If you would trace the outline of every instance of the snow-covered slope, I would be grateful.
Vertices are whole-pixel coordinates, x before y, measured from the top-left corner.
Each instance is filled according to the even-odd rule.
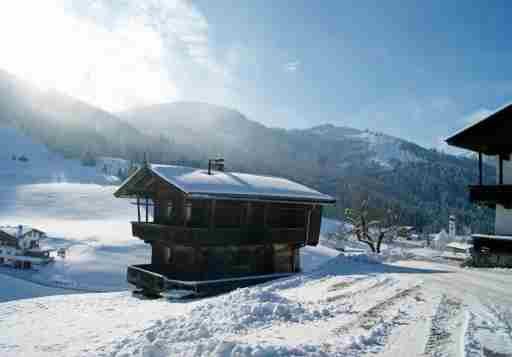
[[[116,187],[110,184],[118,182],[117,178],[102,173],[94,167],[84,167],[76,160],[68,160],[52,152],[43,144],[35,141],[12,127],[0,126],[0,141],[6,144],[0,155],[0,225],[13,225],[24,224],[46,231],[51,238],[45,239],[42,243],[47,248],[67,248],[66,259],[57,258],[55,262],[37,270],[19,271],[5,267],[0,267],[0,272],[50,286],[97,291],[123,290],[128,288],[125,278],[126,265],[146,261],[149,249],[139,240],[132,238],[129,222],[133,217],[133,209],[127,201],[117,200],[112,196]],[[31,294],[21,294],[27,298]],[[110,163],[116,160],[108,159]],[[11,297],[17,298],[16,294]]]
[[[365,159],[367,163],[377,164],[383,168],[392,168],[397,162],[406,163],[424,161],[424,159],[408,149],[406,143],[411,144],[402,139],[382,133],[366,130],[362,131],[354,128],[336,126],[331,124],[326,124],[307,129],[294,132],[304,133],[316,136],[321,140],[326,140],[337,141],[341,144],[340,148],[344,148],[349,142],[348,147],[355,146],[356,148],[358,144],[363,144],[364,149],[368,154]],[[341,168],[348,163],[341,162],[336,165]]]
[[[369,149],[373,154],[370,160],[384,167],[393,168],[393,161],[404,163],[424,161],[412,152],[405,149],[402,144],[404,140],[381,133],[368,131],[365,131],[358,134],[352,135],[352,137],[360,139],[368,143]]]
[[[93,183],[105,184],[114,181],[115,183],[115,178],[98,173],[95,167],[83,167],[78,160],[68,160],[59,155],[52,152],[42,143],[38,143],[15,128],[6,126],[0,126],[0,142],[3,143],[3,149],[0,153],[0,183],[3,185],[9,185],[14,186],[24,184],[56,182],[70,182]]]

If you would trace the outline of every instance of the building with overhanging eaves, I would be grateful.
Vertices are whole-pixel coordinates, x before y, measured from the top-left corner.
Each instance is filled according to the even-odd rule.
[[[512,147],[512,105],[508,105],[482,120],[460,131],[446,140],[449,145],[469,150],[478,153],[479,167],[478,183],[469,187],[469,200],[473,202],[495,208],[495,225],[494,232],[486,232],[472,235],[473,245],[472,255],[476,264],[483,266],[505,266],[512,267],[512,163],[511,159]],[[496,182],[488,182],[483,174],[483,155],[494,156],[497,160],[496,168],[497,174]]]
[[[299,248],[318,244],[323,205],[336,203],[333,198],[302,185],[283,178],[229,172],[225,172],[223,162],[207,169],[162,165],[144,165],[129,177],[115,193],[116,197],[134,199],[137,207],[137,221],[132,222],[133,235],[152,245],[151,264],[129,266],[127,275],[128,281],[148,294],[157,294],[169,289],[192,290],[199,293],[209,293],[252,284],[292,274],[301,271]]]
[[[31,268],[33,264],[45,264],[51,261],[50,250],[41,249],[40,243],[41,239],[46,238],[46,234],[40,230],[24,225],[18,225],[16,226],[0,226],[0,265],[6,264],[25,269]]]

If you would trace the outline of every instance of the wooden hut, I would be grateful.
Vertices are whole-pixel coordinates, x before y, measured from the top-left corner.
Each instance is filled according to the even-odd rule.
[[[300,184],[281,178],[223,171],[223,162],[217,162],[204,169],[164,165],[144,165],[128,178],[115,193],[116,197],[134,199],[137,207],[137,221],[131,223],[133,235],[152,245],[151,264],[132,266],[128,268],[128,281],[148,294],[157,294],[169,289],[192,290],[198,293],[209,293],[252,284],[292,274],[301,271],[299,250],[304,245],[318,245],[322,212],[322,205],[335,203],[334,199]]]
[[[512,105],[508,105],[482,120],[464,129],[447,139],[447,144],[478,153],[478,163],[479,171],[477,184],[469,186],[469,198],[471,202],[495,208],[495,223],[494,232],[483,232],[486,234],[476,234],[472,235],[473,245],[472,256],[476,265],[485,266],[501,266],[512,267],[512,161],[510,160],[512,151],[512,141],[510,135],[512,131]],[[483,177],[483,155],[491,156],[496,158],[497,180],[491,183]]]

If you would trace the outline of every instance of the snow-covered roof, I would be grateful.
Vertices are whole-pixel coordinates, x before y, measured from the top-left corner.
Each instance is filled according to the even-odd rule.
[[[469,250],[473,245],[471,244],[459,242],[451,242],[446,245],[446,247],[456,249],[465,250]]]
[[[0,230],[9,235],[16,238],[19,236],[23,237],[23,236],[32,231],[35,231],[43,233],[41,231],[29,226],[25,225],[21,225],[17,226],[0,226]]]
[[[334,199],[327,195],[290,180],[283,178],[242,173],[217,171],[212,170],[210,175],[205,169],[168,165],[158,165],[152,164],[147,167],[155,174],[170,184],[182,191],[189,196],[198,198],[205,197],[219,197],[249,199],[300,201],[324,203],[335,203]],[[136,173],[127,180],[118,191],[122,192],[124,186],[130,183],[130,179],[138,174]],[[121,193],[117,196],[125,196]]]
[[[438,241],[448,240],[450,237],[446,231],[447,230],[442,229],[439,233],[435,234],[433,240]]]
[[[300,200],[302,199],[330,203],[334,202],[333,198],[303,185],[283,178],[231,172],[213,171],[209,175],[207,170],[176,166],[162,165],[151,165],[151,170],[171,184],[190,195],[222,195],[284,198],[288,198]]]
[[[481,238],[498,240],[511,241],[512,241],[512,236],[495,235],[483,234],[473,234],[472,237],[475,238]]]

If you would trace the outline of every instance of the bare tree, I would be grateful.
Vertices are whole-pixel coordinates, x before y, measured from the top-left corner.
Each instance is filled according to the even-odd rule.
[[[400,214],[398,210],[388,209],[381,220],[370,220],[368,209],[368,198],[362,201],[361,206],[358,210],[346,209],[345,212],[345,218],[353,227],[350,233],[354,235],[358,241],[362,242],[368,245],[373,253],[381,253],[381,246],[384,241],[390,241],[394,239],[400,230],[399,221],[400,223]]]

